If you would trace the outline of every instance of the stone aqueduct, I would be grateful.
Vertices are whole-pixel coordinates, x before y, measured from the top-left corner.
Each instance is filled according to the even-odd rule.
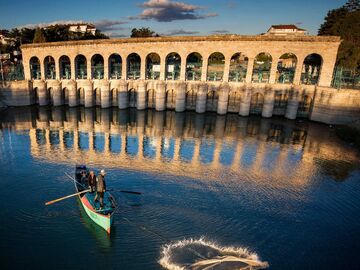
[[[132,107],[139,109],[154,108],[159,111],[173,109],[178,112],[186,110],[194,110],[199,113],[214,111],[220,114],[235,112],[243,116],[251,114],[260,114],[264,117],[275,115],[283,115],[291,120],[299,116],[307,117],[310,111],[317,87],[330,88],[340,37],[297,36],[289,37],[263,36],[230,36],[189,37],[164,37],[133,39],[120,39],[60,42],[22,45],[25,78],[31,85],[33,102],[42,105],[51,104],[55,106],[67,104],[71,107],[81,105],[86,107],[99,106],[103,108],[116,106],[121,109]]]

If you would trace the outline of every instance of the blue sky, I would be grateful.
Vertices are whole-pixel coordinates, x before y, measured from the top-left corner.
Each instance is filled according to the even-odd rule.
[[[347,0],[304,0],[300,1],[288,0],[178,0],[114,0],[107,1],[91,0],[62,0],[58,1],[40,0],[14,1],[0,0],[1,15],[0,20],[0,28],[10,29],[21,26],[29,26],[44,25],[55,22],[81,21],[94,23],[99,29],[113,37],[129,36],[132,27],[149,27],[158,33],[165,35],[206,35],[215,33],[258,34],[264,32],[273,24],[296,24],[300,27],[306,29],[312,34],[316,34],[319,27],[328,11],[343,5]]]

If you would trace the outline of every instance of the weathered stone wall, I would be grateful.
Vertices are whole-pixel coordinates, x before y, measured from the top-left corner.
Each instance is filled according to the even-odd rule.
[[[8,81],[0,82],[0,102],[8,106],[25,106],[29,105],[34,104],[33,92],[32,81],[23,80],[21,81]]]

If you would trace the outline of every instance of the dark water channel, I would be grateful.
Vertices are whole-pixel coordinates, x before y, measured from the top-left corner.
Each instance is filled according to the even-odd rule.
[[[191,259],[185,251],[205,252],[211,243],[224,250],[247,248],[244,253],[251,253],[261,261],[269,262],[269,269],[327,269],[360,269],[360,170],[359,153],[349,145],[338,140],[332,127],[306,121],[291,121],[280,118],[265,119],[254,117],[245,118],[234,115],[221,116],[207,114],[122,110],[113,109],[53,108],[30,108],[10,109],[0,112],[0,174],[1,196],[0,219],[0,269],[165,269],[158,263],[165,256],[162,252],[165,245],[172,244],[181,250],[181,243],[202,238],[189,249],[168,253],[168,260],[179,266],[190,268]],[[113,192],[121,208],[116,214],[112,233],[110,237],[87,217],[78,200],[74,198],[46,207],[45,202],[74,192],[74,186],[63,173],[72,172],[76,163],[86,164],[97,170],[106,169],[108,188],[142,191],[142,196]],[[224,269],[220,264],[209,269]]]

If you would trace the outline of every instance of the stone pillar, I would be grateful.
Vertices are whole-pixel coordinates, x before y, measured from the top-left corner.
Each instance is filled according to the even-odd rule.
[[[33,84],[33,88],[37,88],[38,97],[40,106],[44,106],[48,105],[49,101],[49,98],[47,88],[45,81],[41,80],[34,80]]]
[[[219,91],[219,96],[218,100],[217,113],[221,115],[223,115],[227,113],[228,106],[229,92],[229,85],[226,83],[224,83],[220,86]]]
[[[203,113],[206,111],[206,107],[207,89],[207,84],[205,83],[201,83],[203,84],[200,84],[197,92],[196,101],[196,113]]]
[[[110,86],[109,82],[106,79],[101,81],[101,88],[100,92],[101,98],[101,108],[107,108],[111,107],[112,104],[110,104]]]
[[[208,56],[205,58],[203,58],[202,65],[201,81],[207,81],[207,77],[208,61]]]
[[[126,81],[122,79],[119,85],[118,94],[118,105],[119,109],[124,109],[128,108],[128,86]]]
[[[71,69],[70,73],[71,73],[70,75],[72,76],[70,76],[72,80],[76,80],[76,70],[75,66],[76,68],[75,59],[77,57],[74,57],[74,58],[69,61],[71,61],[70,64],[70,71]]]
[[[146,76],[146,54],[145,56],[141,56],[140,74],[140,78],[141,80],[145,80]]]
[[[69,96],[69,104],[68,102],[69,107],[74,107],[79,105],[79,103],[77,91],[76,82],[74,80],[70,80],[67,84],[66,86],[68,90]]]
[[[55,78],[56,80],[60,80],[60,72],[59,59],[55,59]]]
[[[165,110],[166,89],[166,85],[164,81],[159,81],[156,86],[155,92],[156,90],[155,101],[155,105],[156,111],[161,111]]]
[[[293,84],[295,85],[299,85],[301,82],[301,77],[303,62],[304,59],[302,58],[298,58],[296,66],[296,68],[294,76]]]
[[[141,80],[140,82],[139,80],[137,91],[137,102],[136,107],[138,110],[142,110],[146,109],[146,85],[147,85],[145,81]]]
[[[92,79],[92,75],[91,64],[91,57],[86,57],[87,61],[86,60],[87,66],[87,78],[88,80]]]
[[[166,64],[166,56],[160,56],[160,75],[159,79],[163,81],[164,80],[165,80]]]
[[[272,84],[276,83],[275,82],[277,69],[277,64],[279,57],[275,56],[277,57],[273,57],[272,62],[270,73],[269,83]]]
[[[223,80],[224,82],[228,82],[229,81],[229,77],[230,67],[231,56],[227,57],[225,57],[225,61],[224,70]]]
[[[55,83],[52,83],[51,88],[52,86],[53,92],[53,106],[60,106],[64,104],[64,101],[62,93],[61,85],[60,81],[55,81]]]
[[[108,80],[109,78],[109,64],[108,62],[109,56],[105,55],[104,57],[103,55],[104,63],[104,80]]]
[[[254,58],[252,57],[250,58],[249,56],[248,60],[248,64],[246,76],[246,83],[250,83],[252,82],[252,78],[254,63]]]
[[[84,104],[85,108],[92,107],[94,106],[94,94],[93,85],[91,81],[90,80],[86,80],[82,83],[82,87],[84,88]]]
[[[288,100],[286,110],[285,117],[292,120],[296,119],[297,115],[298,108],[299,104],[299,98],[298,100],[299,93],[297,90],[293,89]]]
[[[250,112],[251,94],[252,90],[251,88],[247,86],[245,89],[241,98],[240,105],[239,115],[244,116],[248,116]]]
[[[335,51],[331,57],[323,57],[323,62],[321,66],[319,82],[318,83],[319,86],[329,87],[331,86],[332,78],[334,70],[336,60],[336,56],[337,52]]]
[[[182,82],[182,83],[177,84],[176,91],[176,98],[175,111],[177,112],[181,112],[185,111],[186,101],[186,87],[187,87],[186,83]]]
[[[45,68],[44,59],[39,59],[41,74],[41,80],[45,80]]]
[[[29,61],[31,60],[27,58],[26,59],[23,55],[23,60],[24,76],[25,80],[31,80],[30,64]]]
[[[187,56],[185,55],[181,55],[181,63],[180,76],[180,80],[185,81],[186,79],[186,64]]]
[[[274,91],[271,89],[266,89],[264,95],[264,102],[262,110],[262,117],[268,118],[272,117],[274,106],[274,97],[275,91]]]
[[[127,80],[127,56],[129,55],[127,55],[123,58],[122,59],[122,74],[121,78],[124,80]]]

